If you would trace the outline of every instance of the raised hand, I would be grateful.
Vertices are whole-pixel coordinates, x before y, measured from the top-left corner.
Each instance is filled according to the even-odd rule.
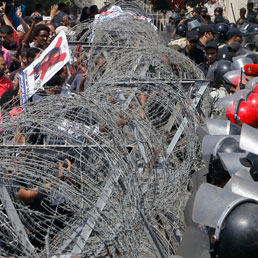
[[[17,7],[17,9],[16,14],[17,18],[22,18],[21,6]]]
[[[58,8],[58,6],[59,5],[55,4],[51,6],[50,15],[53,19],[55,16],[56,16]]]

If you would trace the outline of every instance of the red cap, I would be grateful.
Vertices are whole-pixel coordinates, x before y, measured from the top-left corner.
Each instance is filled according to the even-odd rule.
[[[258,76],[258,64],[246,64],[244,67],[244,72],[246,75],[257,76]]]

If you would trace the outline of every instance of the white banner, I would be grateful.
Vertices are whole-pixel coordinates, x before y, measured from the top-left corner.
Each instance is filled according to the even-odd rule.
[[[35,94],[39,88],[44,89],[43,85],[48,81],[71,59],[69,51],[67,39],[64,31],[60,32],[51,43],[36,60],[21,72],[19,76],[19,80],[21,91],[21,105],[27,102],[29,98]]]
[[[152,21],[151,19],[144,16],[137,16],[135,13],[127,11],[124,11],[118,6],[115,5],[113,6],[105,12],[100,13],[102,14],[95,15],[94,19],[93,24],[96,25],[104,21],[108,21],[113,19],[119,16],[121,16],[130,15],[146,21],[149,23],[152,23]]]

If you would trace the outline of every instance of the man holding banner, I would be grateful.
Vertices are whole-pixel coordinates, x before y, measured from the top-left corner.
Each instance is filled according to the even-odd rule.
[[[62,31],[52,42],[35,61],[22,71],[19,76],[19,79],[21,91],[21,104],[26,103],[39,89],[43,90],[46,83],[71,59],[69,51],[67,39],[65,33]]]

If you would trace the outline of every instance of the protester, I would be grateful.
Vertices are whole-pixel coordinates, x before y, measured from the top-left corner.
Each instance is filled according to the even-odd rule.
[[[8,69],[7,65],[5,71],[4,76],[10,79],[10,75],[11,75],[9,68]]]
[[[62,21],[63,23],[63,18],[64,16],[68,16],[67,10],[67,6],[64,2],[60,2],[58,5],[58,11],[55,17],[53,18],[52,23],[56,28],[61,25]]]
[[[10,71],[13,71],[19,68],[20,64],[19,57],[21,50],[21,44],[18,42],[14,40],[13,29],[8,25],[4,25],[0,27],[0,37],[4,47],[6,49],[9,51],[12,57],[12,60],[10,66]]]
[[[90,13],[89,6],[88,8],[87,6],[83,8],[81,14],[80,18],[80,22],[84,22],[88,20],[90,15]]]
[[[14,28],[17,28],[19,24],[20,26],[20,21],[16,14],[18,10],[22,13],[22,17],[25,17],[25,13],[26,7],[24,4],[22,4],[20,0],[11,0],[13,1],[9,4],[8,5],[6,9],[6,13],[10,18],[13,24]]]
[[[35,59],[40,52],[40,49],[38,48],[34,48],[32,47],[26,50],[26,61],[25,66],[27,66],[31,64]]]
[[[14,88],[15,89],[19,89],[19,79],[18,77],[20,73],[22,70],[23,69],[18,69],[18,71],[11,72],[13,73],[11,75],[10,73],[10,78],[12,81]]]
[[[0,55],[2,55],[6,63],[7,68],[10,69],[10,68],[12,61],[12,57],[9,51],[2,46],[0,46]]]
[[[33,31],[32,35],[33,37],[33,41],[34,42],[30,43],[30,47],[33,47],[41,49],[45,48],[47,45],[48,38],[50,33],[50,31],[49,27],[43,24],[38,24]]]
[[[43,16],[43,8],[41,3],[37,3],[39,4],[36,4],[34,9],[36,9],[34,11],[31,15],[31,17],[39,16]]]
[[[49,45],[53,40],[56,36],[57,34],[56,33],[56,29],[54,25],[52,24],[47,24],[48,28],[49,26],[50,31],[49,32],[49,36],[47,41],[47,45]]]
[[[8,78],[4,76],[6,69],[6,63],[3,57],[1,55],[0,58],[0,99],[1,97],[6,91],[13,90],[14,88],[12,83]]]
[[[61,78],[59,74],[55,74],[44,86],[44,89],[39,89],[36,94],[33,95],[31,99],[32,102],[40,101],[41,99],[51,95],[57,95],[61,93],[62,87],[62,82]]]
[[[23,69],[27,66],[27,57],[26,59],[27,51],[31,48],[22,48],[20,56],[20,64],[21,62],[20,68],[24,68]]]

